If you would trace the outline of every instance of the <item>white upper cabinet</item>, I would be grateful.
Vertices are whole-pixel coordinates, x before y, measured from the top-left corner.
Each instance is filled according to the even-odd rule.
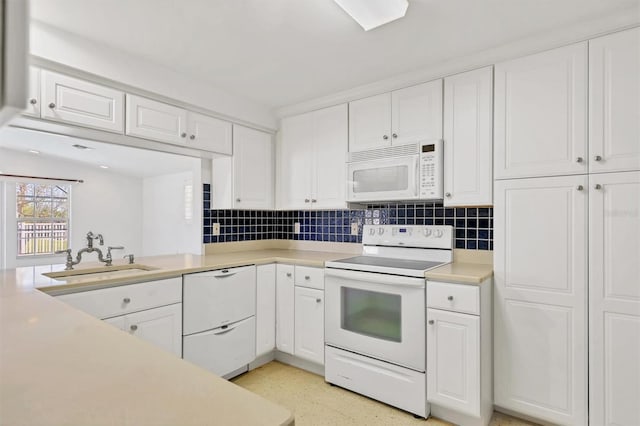
[[[232,155],[232,124],[228,122],[201,114],[192,112],[188,112],[187,119],[187,134],[186,145],[191,148],[228,155]]]
[[[50,120],[69,123],[97,129],[120,133],[124,131],[124,93],[104,86],[48,71],[42,70],[42,79],[41,96],[42,102],[41,117]]]
[[[495,121],[494,174],[496,179],[587,173],[587,43],[583,42],[533,55],[497,64],[495,68]]]
[[[445,78],[444,113],[444,179],[444,206],[492,205],[493,170],[492,165],[493,121],[493,71],[492,66]]]
[[[126,123],[126,134],[128,135],[181,145],[185,145],[187,136],[187,111],[183,109],[167,104],[134,95],[127,94],[126,99],[127,118]]]
[[[442,139],[442,80],[437,80],[358,100],[349,103],[349,152],[373,149],[425,140]]]
[[[391,137],[393,145],[402,144],[426,140],[442,139],[443,89],[442,79],[405,88],[391,92]]]
[[[346,103],[336,106],[282,119],[279,159],[279,208],[288,209],[301,209],[320,208],[324,209],[345,208],[346,172],[346,157],[348,141],[348,115]]]
[[[587,421],[587,219],[588,183],[587,175],[504,180],[495,183],[494,278],[495,282],[494,327],[495,405],[553,423],[568,425],[584,425]]]
[[[589,162],[590,172],[603,172],[633,170],[640,170],[640,28],[631,29],[589,41]]]
[[[589,200],[589,329],[590,424],[594,426],[636,425],[640,423],[640,332],[640,172],[594,174],[589,176],[590,195]]]
[[[241,126],[234,125],[233,186],[233,207],[241,209],[273,209],[273,144],[271,135],[263,132]]]
[[[385,147],[391,145],[391,92],[382,94],[358,100],[349,103],[349,151],[352,152]]]
[[[22,112],[24,114],[36,117],[40,117],[41,101],[41,69],[31,66],[30,65],[28,77],[27,108]]]

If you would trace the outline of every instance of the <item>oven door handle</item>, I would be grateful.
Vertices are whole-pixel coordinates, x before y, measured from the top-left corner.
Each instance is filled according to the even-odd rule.
[[[348,270],[325,268],[325,276],[341,278],[348,280],[358,281],[381,284],[386,284],[395,286],[414,287],[414,288],[425,287],[425,278],[407,277],[385,274],[372,273]]]

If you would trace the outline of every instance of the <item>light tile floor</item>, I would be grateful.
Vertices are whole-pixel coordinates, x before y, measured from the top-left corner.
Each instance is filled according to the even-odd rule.
[[[362,425],[371,426],[421,425],[438,426],[450,425],[449,423],[433,418],[427,420],[414,418],[413,415],[338,387],[331,386],[325,382],[323,377],[308,372],[297,368],[274,361],[233,379],[234,383],[290,409],[294,413],[296,426]],[[490,426],[530,426],[534,424],[501,414],[495,413]]]

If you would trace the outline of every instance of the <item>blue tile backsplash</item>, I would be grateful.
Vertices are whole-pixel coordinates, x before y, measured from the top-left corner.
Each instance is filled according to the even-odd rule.
[[[252,210],[210,210],[210,184],[204,184],[203,243],[210,243],[271,239],[279,239],[360,243],[362,239],[362,224],[383,224],[452,225],[455,230],[455,248],[461,248],[483,250],[493,250],[493,207],[443,207],[442,203],[388,204],[377,204],[367,205],[365,209],[353,210],[318,210],[274,211]],[[220,223],[220,235],[216,236],[212,235],[212,223]],[[350,234],[352,223],[358,223],[358,236]],[[296,222],[300,222],[300,234],[294,234],[294,226]]]

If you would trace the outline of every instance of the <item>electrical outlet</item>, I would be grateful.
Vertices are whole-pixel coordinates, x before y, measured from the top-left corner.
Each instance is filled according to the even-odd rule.
[[[357,236],[358,234],[358,224],[357,222],[353,222],[352,224],[351,222],[351,235],[353,235]]]
[[[220,234],[220,224],[218,223],[213,223],[212,226],[212,235],[217,236],[221,235]]]
[[[299,234],[300,232],[300,224],[299,222],[295,222],[294,225],[294,234]]]

